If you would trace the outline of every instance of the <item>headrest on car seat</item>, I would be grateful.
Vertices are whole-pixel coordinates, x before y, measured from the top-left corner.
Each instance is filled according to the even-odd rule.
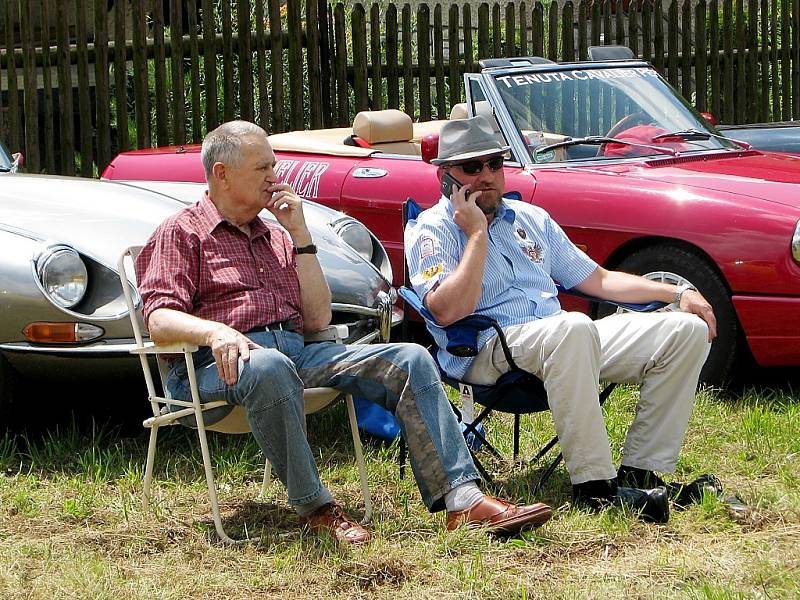
[[[413,126],[411,118],[404,112],[394,109],[373,111],[362,111],[357,114],[353,123],[353,133],[370,144],[377,144],[395,142],[405,142],[411,140],[413,136]]]
[[[465,119],[469,117],[468,108],[467,103],[458,103],[458,104],[453,105],[448,119],[452,120]]]
[[[493,129],[496,133],[500,131],[500,128],[493,111],[492,105],[486,100],[484,100],[475,102],[475,116],[482,115],[488,118]]]

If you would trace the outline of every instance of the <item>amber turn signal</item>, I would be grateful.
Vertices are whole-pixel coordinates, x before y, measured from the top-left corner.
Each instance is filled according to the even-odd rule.
[[[73,343],[86,342],[101,337],[104,332],[102,328],[91,324],[70,322],[34,322],[29,324],[23,329],[23,333],[28,340],[35,343]]]

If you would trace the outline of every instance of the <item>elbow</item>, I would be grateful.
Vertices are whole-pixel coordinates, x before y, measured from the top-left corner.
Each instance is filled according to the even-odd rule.
[[[464,310],[459,310],[458,307],[452,306],[435,308],[431,306],[427,306],[429,310],[441,327],[446,327],[467,316],[473,313],[472,311],[464,312]]]
[[[319,331],[326,328],[331,323],[332,317],[332,313],[330,309],[328,309],[318,314],[304,319],[304,331],[311,332]]]

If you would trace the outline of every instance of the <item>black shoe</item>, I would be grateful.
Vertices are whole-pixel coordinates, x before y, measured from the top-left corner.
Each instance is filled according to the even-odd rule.
[[[704,494],[712,495],[722,498],[723,490],[721,482],[714,475],[704,474],[689,483],[684,483],[674,482],[667,484],[667,490],[670,497],[678,506],[687,506],[693,503],[698,503],[702,501]]]
[[[592,510],[599,510],[611,505],[622,506],[638,513],[643,520],[655,523],[667,523],[669,519],[669,505],[666,488],[658,487],[651,489],[642,489],[618,486],[615,480],[599,480],[573,485],[573,498],[576,505],[583,506]]]
[[[702,475],[689,483],[672,482],[665,484],[661,478],[651,471],[623,465],[618,469],[618,480],[621,484],[638,488],[649,488],[661,486],[666,486],[668,497],[677,505],[683,507],[693,503],[697,503],[702,500],[704,493],[712,494],[718,497],[722,496],[723,491],[721,482],[713,475]]]

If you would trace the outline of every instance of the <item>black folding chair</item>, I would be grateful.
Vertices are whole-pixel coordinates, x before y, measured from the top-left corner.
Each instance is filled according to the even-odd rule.
[[[489,485],[496,487],[494,481],[476,455],[475,447],[481,445],[495,457],[502,458],[499,452],[485,437],[483,423],[492,411],[514,414],[513,437],[513,456],[515,464],[519,454],[520,416],[549,410],[546,392],[542,381],[534,375],[518,367],[513,358],[502,329],[494,319],[474,313],[444,328],[447,338],[446,351],[455,356],[472,357],[478,354],[478,339],[481,333],[491,327],[496,332],[510,370],[499,377],[494,385],[483,385],[471,384],[451,377],[440,368],[442,381],[458,390],[466,388],[471,391],[472,400],[483,408],[471,422],[464,422],[461,410],[453,404],[453,409],[462,423],[462,429],[468,441],[478,440],[479,444],[474,443],[468,444],[476,466]],[[405,285],[398,291],[408,307],[412,308],[428,322],[438,325],[436,320],[410,285],[408,271],[406,267]],[[422,210],[413,198],[408,198],[403,206],[403,223],[416,218]],[[666,303],[632,304],[611,302],[616,306],[639,312],[648,312],[663,307]],[[534,495],[553,473],[562,459],[560,452],[545,470],[532,490]],[[556,436],[541,448],[531,460],[531,464],[538,462],[554,447],[558,440]],[[616,383],[610,383],[598,394],[601,406],[616,387]],[[577,292],[567,291],[558,286],[560,292],[577,295],[594,302],[606,302]],[[401,477],[405,461],[405,448],[401,438]],[[430,348],[435,360],[438,348]]]

